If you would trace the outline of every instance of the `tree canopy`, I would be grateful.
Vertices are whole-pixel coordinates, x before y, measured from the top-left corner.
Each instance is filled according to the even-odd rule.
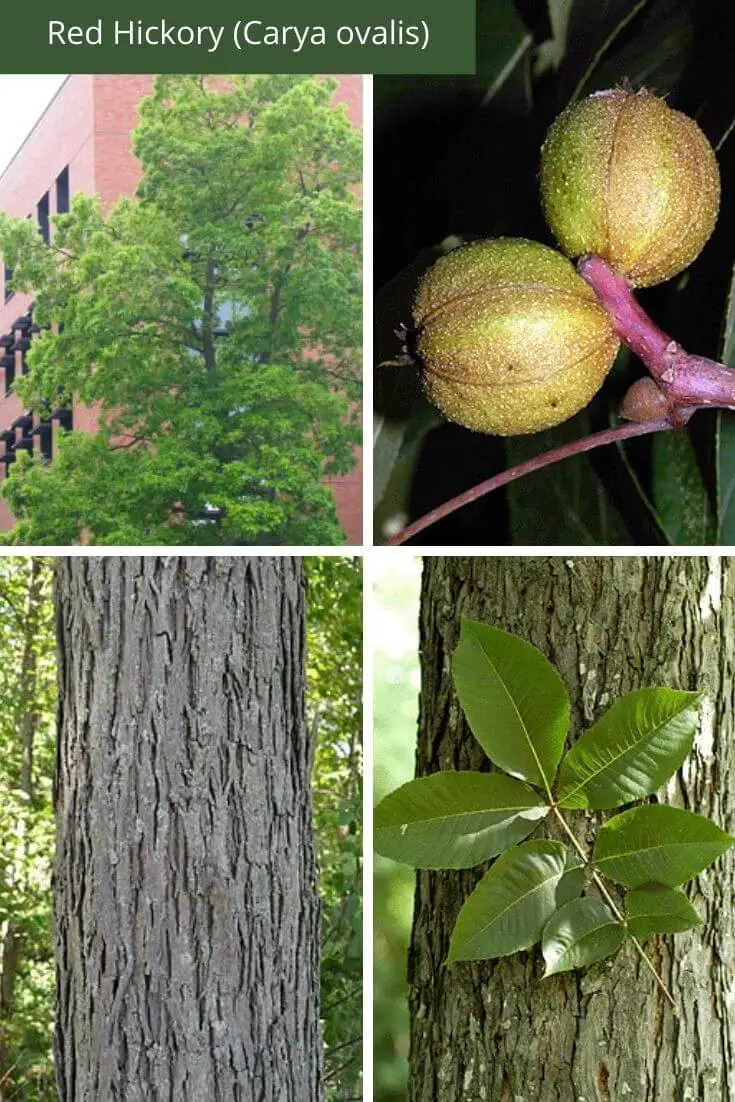
[[[34,321],[42,328],[27,354],[29,373],[14,384],[23,403],[43,415],[73,401],[99,411],[97,433],[59,432],[57,454],[49,465],[22,452],[13,464],[4,491],[18,523],[6,539],[17,544],[330,544],[342,542],[331,492],[321,478],[350,471],[358,438],[357,415],[361,321],[360,211],[355,189],[361,177],[361,140],[340,106],[332,104],[334,81],[296,75],[211,77],[170,75],[156,78],[152,95],[141,101],[133,145],[142,173],[136,198],[124,197],[107,213],[95,196],[75,195],[69,213],[55,217],[51,244],[46,244],[31,221],[0,214],[0,251],[13,271],[12,288],[34,295]]]

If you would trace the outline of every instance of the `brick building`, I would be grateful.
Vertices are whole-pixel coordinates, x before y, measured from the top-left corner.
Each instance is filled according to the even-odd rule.
[[[139,179],[139,166],[131,151],[131,132],[137,123],[136,104],[151,90],[153,78],[148,75],[73,75],[67,78],[0,178],[0,208],[13,215],[36,218],[41,234],[48,236],[50,218],[69,209],[70,198],[78,192],[97,193],[106,209],[122,195],[134,193]],[[28,296],[8,290],[9,271],[0,267],[0,412],[0,437],[6,456],[21,448],[53,458],[54,438],[58,426],[94,432],[96,425],[94,411],[82,407],[54,410],[50,421],[42,422],[23,408],[12,389],[13,378],[24,370],[24,357],[34,333]],[[360,462],[349,475],[326,479],[333,489],[340,521],[350,544],[362,542],[362,483]],[[361,123],[361,77],[341,76],[335,100],[346,103],[349,119],[358,127]],[[7,531],[14,523],[5,501],[0,497],[0,531]],[[0,481],[6,477],[8,462],[0,452]]]

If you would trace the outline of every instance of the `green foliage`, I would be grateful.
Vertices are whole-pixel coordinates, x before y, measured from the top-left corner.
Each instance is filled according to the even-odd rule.
[[[697,724],[700,694],[662,689],[653,694],[645,689],[629,694],[613,704],[597,723],[579,738],[566,756],[560,770],[558,802],[564,808],[610,809],[652,794],[679,768],[691,750]]]
[[[524,843],[508,850],[495,861],[463,906],[457,919],[452,936],[447,961],[475,960],[508,955],[533,946],[538,942],[546,924],[557,908],[556,893],[565,869],[565,847],[559,842],[540,840]]]
[[[51,868],[54,828],[52,789],[54,758],[55,667],[51,589],[51,564],[43,560],[0,558],[0,694],[3,704],[0,714],[0,992],[0,1095],[9,1102],[23,1102],[31,1098],[44,1102],[55,1100],[52,1048],[54,972],[51,926]]]
[[[606,904],[600,900],[586,897],[567,902],[553,914],[543,929],[542,950],[546,966],[546,976],[584,967],[609,956],[618,950],[625,940],[625,930]]]
[[[548,806],[530,787],[511,777],[466,771],[436,774],[409,782],[385,798],[381,804],[380,822],[375,827],[375,838],[381,852],[395,860],[406,860],[417,868],[467,868],[492,858],[515,843],[523,840],[548,813]]]
[[[343,542],[330,490],[321,483],[322,475],[348,472],[354,464],[361,337],[360,210],[354,191],[361,174],[361,140],[340,107],[330,104],[335,82],[303,76],[231,76],[225,81],[178,75],[158,77],[152,95],[143,100],[133,146],[143,172],[136,201],[124,197],[106,214],[95,197],[76,195],[68,214],[56,217],[52,245],[46,246],[30,222],[0,214],[0,250],[13,271],[13,287],[34,294],[36,323],[47,326],[28,351],[29,374],[14,385],[25,406],[47,411],[74,400],[98,411],[100,428],[95,434],[63,433],[52,465],[24,455],[14,464],[4,492],[19,522],[8,539],[16,543],[173,544],[329,544]]]
[[[598,832],[594,852],[595,867],[611,879],[630,888],[637,888],[654,882],[675,888],[697,875],[735,843],[734,839],[706,818],[684,810],[664,805],[648,805],[630,809],[606,823]]]
[[[383,799],[375,809],[375,838],[378,851],[418,868],[463,868],[500,854],[460,908],[450,943],[448,962],[502,957],[531,947],[541,940],[547,975],[587,966],[614,953],[627,938],[675,932],[696,926],[700,920],[684,895],[672,890],[694,877],[735,844],[735,839],[704,817],[668,805],[650,804],[627,809],[599,829],[591,856],[586,854],[565,820],[561,808],[614,808],[653,793],[677,770],[692,747],[699,694],[660,688],[639,689],[616,702],[591,729],[582,734],[560,762],[567,727],[559,731],[559,716],[569,717],[569,698],[555,671],[537,649],[515,636],[463,618],[453,664],[456,695],[472,729],[491,760],[543,790],[543,797],[521,782],[495,774],[441,773],[411,781]],[[573,842],[582,862],[559,841],[535,840],[520,843],[550,812]],[[603,876],[631,889],[625,918],[605,886]],[[602,899],[587,893],[585,868]]]
[[[459,644],[454,655],[453,671],[457,693],[473,734],[491,760],[506,772],[548,789],[561,757],[569,721],[569,703],[565,688],[554,668],[538,650],[520,638],[463,617]]]
[[[735,304],[732,243],[735,230],[735,149],[728,55],[732,36],[730,7],[703,0],[551,0],[537,4],[508,0],[482,0],[478,5],[478,68],[475,77],[375,77],[375,184],[376,362],[394,360],[399,346],[393,331],[400,320],[410,325],[412,296],[423,271],[457,241],[506,235],[554,244],[541,214],[538,192],[539,151],[550,124],[570,102],[629,79],[634,88],[645,86],[697,121],[716,150],[722,178],[722,204],[717,226],[703,253],[683,275],[641,295],[642,303],[658,323],[688,350],[735,366]],[[573,458],[520,480],[433,527],[426,542],[487,545],[732,544],[735,540],[735,418],[726,412],[698,412],[684,430]],[[644,372],[633,356],[623,349],[600,393],[577,418],[545,433],[503,440],[471,433],[430,415],[411,368],[376,369],[376,401],[380,430],[375,476],[378,539],[481,480],[525,459],[609,426],[629,385]]]
[[[362,564],[359,558],[324,557],[307,559],[308,609],[308,721],[316,739],[313,779],[314,820],[318,844],[322,914],[322,1022],[325,1044],[325,1073],[328,1102],[340,1102],[361,1097],[362,995],[362,917],[361,894],[362,848],[362,750],[361,727],[362,677]]]
[[[628,928],[632,935],[638,938],[644,938],[653,933],[677,933],[700,925],[702,920],[683,892],[658,884],[647,884],[642,887],[629,892],[626,899]]]

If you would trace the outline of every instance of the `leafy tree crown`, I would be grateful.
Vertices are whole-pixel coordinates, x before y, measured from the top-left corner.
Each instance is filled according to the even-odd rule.
[[[141,102],[133,145],[142,173],[136,198],[123,197],[106,213],[96,196],[75,195],[69,213],[55,217],[51,242],[44,242],[32,222],[0,213],[0,252],[13,271],[12,288],[34,295],[34,321],[42,328],[27,354],[28,374],[13,385],[23,404],[45,416],[72,401],[96,409],[100,423],[96,434],[57,433],[57,454],[50,466],[21,452],[13,462],[5,493],[19,522],[9,538],[12,542],[50,543],[277,544],[342,542],[330,489],[322,484],[323,475],[346,473],[354,466],[361,332],[360,211],[355,187],[361,176],[361,140],[340,106],[332,104],[335,82],[300,75],[211,77],[167,75],[156,78],[152,94]]]

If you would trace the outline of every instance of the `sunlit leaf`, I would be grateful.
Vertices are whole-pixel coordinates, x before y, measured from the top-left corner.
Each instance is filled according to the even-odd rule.
[[[735,838],[724,832],[709,819],[681,809],[655,804],[631,809],[608,821],[598,832],[594,850],[594,864],[600,872],[627,887],[636,888],[652,882],[677,887],[698,874],[735,844]]]
[[[541,840],[523,843],[501,855],[462,906],[451,937],[448,962],[501,957],[529,948],[539,940],[544,926],[556,907],[556,892],[565,868],[565,848],[561,843]]]
[[[550,790],[563,747],[569,725],[569,699],[558,673],[539,650],[519,637],[463,617],[459,642],[453,657],[454,682],[459,700],[473,734],[492,761],[506,772]]]
[[[390,794],[374,810],[375,848],[379,853],[418,868],[467,868],[487,860],[527,837],[550,810],[532,789],[510,776],[466,772],[443,772],[408,782]]]
[[[648,688],[635,691],[615,702],[594,726],[582,734],[563,760],[560,768],[558,801],[562,807],[602,809],[615,807],[653,793],[678,769],[691,749],[697,722],[697,703],[701,694],[661,688]]]

